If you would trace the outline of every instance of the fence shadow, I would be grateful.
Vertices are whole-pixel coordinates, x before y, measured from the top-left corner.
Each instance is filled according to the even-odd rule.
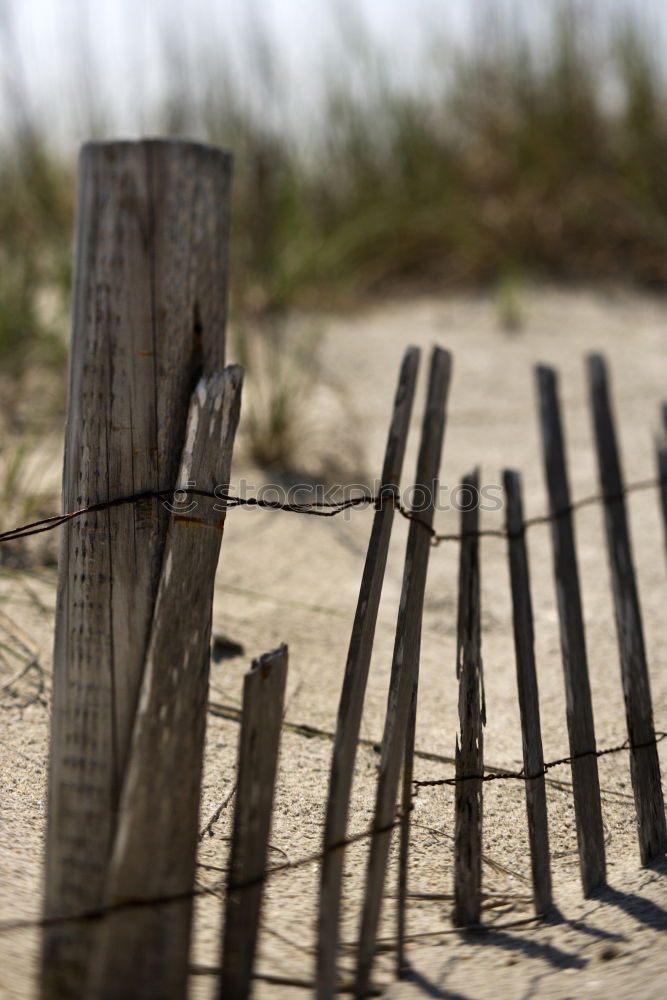
[[[667,909],[635,892],[624,892],[611,886],[603,886],[593,894],[593,898],[603,904],[617,907],[639,922],[650,928],[657,930],[667,930]],[[663,878],[667,877],[667,858],[655,859],[647,870],[659,874]]]
[[[582,970],[588,966],[590,959],[572,950],[567,950],[552,943],[529,939],[502,929],[471,929],[461,932],[461,940],[471,945],[496,948],[512,953],[518,953],[526,959],[544,960],[554,971]],[[597,904],[594,912],[598,915],[603,908],[616,907],[646,927],[658,931],[667,929],[667,909],[638,892],[624,892],[612,886],[603,886],[591,896],[591,902]],[[590,916],[583,918],[570,918],[554,906],[542,926],[542,930],[552,927],[566,927],[580,935],[611,944],[627,940],[627,935],[596,926],[590,922]],[[439,984],[415,966],[410,965],[403,979],[419,991],[420,995],[448,1000],[470,1000],[469,996]],[[658,858],[647,868],[647,875],[656,874],[663,878],[667,877],[667,858]]]
[[[466,995],[454,990],[449,990],[437,984],[430,979],[423,973],[411,967],[403,977],[404,981],[418,988],[422,994],[426,997],[438,998],[438,1000],[473,1000],[470,996]]]
[[[589,961],[572,952],[568,951],[550,943],[526,939],[517,934],[513,934],[503,930],[489,930],[480,935],[471,930],[466,932],[465,939],[470,939],[471,943],[485,947],[494,947],[511,952],[520,952],[525,958],[540,959],[547,962],[556,969],[583,969]]]
[[[565,917],[559,909],[554,906],[547,919],[548,923],[554,925],[564,924],[573,930],[581,934],[596,938],[603,941],[614,942],[626,940],[625,935],[620,934],[587,924],[584,920]]]

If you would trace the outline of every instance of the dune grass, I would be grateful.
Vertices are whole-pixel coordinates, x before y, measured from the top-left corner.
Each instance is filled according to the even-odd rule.
[[[500,16],[485,24],[474,44],[458,48],[436,31],[424,32],[423,79],[399,84],[394,68],[401,51],[380,51],[370,37],[349,38],[325,64],[306,126],[281,111],[280,61],[265,38],[257,38],[253,55],[267,100],[250,100],[225,66],[223,39],[213,60],[211,39],[196,61],[198,78],[177,61],[178,39],[167,37],[163,50],[171,68],[169,87],[156,107],[143,109],[148,134],[196,135],[232,149],[236,159],[232,256],[232,315],[279,327],[290,309],[342,306],[403,291],[489,287],[496,290],[510,326],[515,322],[512,290],[527,280],[630,283],[661,290],[667,285],[667,83],[661,71],[656,38],[638,18],[600,24],[581,3],[553,3],[551,20],[542,36]],[[17,379],[34,360],[62,368],[59,334],[67,323],[74,182],[74,156],[56,152],[46,123],[30,122],[27,112],[18,115],[0,150],[0,366]],[[106,120],[91,93],[89,120]]]

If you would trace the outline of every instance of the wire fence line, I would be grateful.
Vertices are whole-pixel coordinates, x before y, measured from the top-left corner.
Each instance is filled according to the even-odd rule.
[[[0,532],[0,544],[28,537],[53,530],[71,521],[87,515],[99,513],[118,507],[154,500],[167,504],[170,511],[179,517],[188,518],[187,510],[182,513],[168,501],[177,494],[216,500],[220,505],[218,509],[222,513],[238,507],[250,507],[318,517],[333,517],[346,511],[365,506],[378,510],[389,503],[405,519],[418,522],[430,535],[432,544],[436,546],[443,542],[459,542],[468,537],[493,537],[506,539],[520,537],[530,528],[551,523],[587,507],[620,502],[628,495],[667,486],[667,476],[660,476],[627,483],[621,491],[613,494],[599,492],[585,496],[553,512],[524,519],[521,531],[511,531],[506,528],[482,529],[472,532],[439,533],[431,526],[419,518],[418,513],[407,508],[401,501],[394,486],[385,487],[378,493],[367,492],[344,500],[317,500],[307,503],[289,503],[257,497],[243,497],[226,492],[213,492],[190,487],[157,491],[149,490],[92,504],[60,514],[56,514]]]
[[[657,745],[667,737],[667,732],[657,731],[654,739],[640,743],[633,743],[628,739],[616,746],[581,752],[544,763],[543,767],[535,772],[526,775],[524,768],[517,771],[499,771],[492,773],[468,774],[451,778],[424,780],[414,780],[415,789],[426,787],[449,785],[453,786],[463,782],[472,780],[486,782],[497,780],[514,780],[531,781],[546,775],[550,770],[558,766],[570,764],[576,760],[592,757],[598,758],[604,756],[618,753],[625,750],[638,750]]]
[[[335,740],[335,733],[306,723],[283,719],[282,729],[308,739],[317,738],[331,741]],[[242,712],[240,707],[210,701],[207,709],[210,714],[237,723],[241,721]],[[456,765],[455,757],[441,754],[415,747],[414,754],[415,758],[437,764]],[[520,772],[501,767],[485,761],[483,765],[485,774],[508,776],[516,776],[522,780],[529,780],[540,775],[526,775]],[[381,751],[381,740],[365,737],[360,737],[357,744],[372,750],[378,755]],[[552,786],[558,789],[571,792],[573,782],[565,780],[546,777],[546,781]],[[632,801],[632,795],[609,788],[601,788],[601,795],[618,797]],[[605,753],[631,749],[627,739],[624,744],[609,749]],[[568,762],[571,758],[561,758],[549,764],[551,769],[561,762]],[[434,782],[435,784],[444,783],[456,783],[461,778]],[[660,742],[664,737],[663,733],[655,742]],[[428,785],[429,781],[421,784]]]
[[[657,730],[655,740],[632,746],[629,739],[616,745],[559,758],[545,763],[542,770],[534,774],[525,774],[523,770],[515,771],[504,771],[439,779],[413,781],[413,800],[407,810],[399,807],[392,822],[379,827],[371,827],[345,838],[322,851],[306,855],[266,869],[261,876],[229,885],[228,890],[236,892],[252,889],[275,877],[322,861],[324,857],[379,835],[391,832],[400,826],[406,813],[414,810],[414,802],[422,789],[440,786],[448,786],[471,780],[486,782],[501,780],[531,781],[542,776],[555,767],[570,764],[573,760],[588,757],[598,758],[634,749],[641,749],[661,743],[667,736],[667,732]],[[0,935],[23,930],[37,930],[61,925],[96,922],[116,913],[144,908],[168,906],[220,893],[218,889],[207,887],[199,887],[187,892],[159,896],[148,899],[142,898],[128,899],[77,913],[34,919],[20,919],[0,922]]]
[[[115,913],[144,908],[173,905],[194,899],[217,894],[219,890],[206,887],[199,887],[187,892],[163,895],[151,898],[131,898],[78,913],[33,919],[0,922],[0,935],[18,930],[39,929],[67,924],[98,921]],[[347,848],[374,836],[392,831],[400,825],[403,815],[403,810],[397,810],[397,818],[390,823],[378,828],[370,828],[345,838],[323,851],[312,853],[267,869],[260,876],[231,884],[229,890],[235,892],[252,889],[274,877],[321,861],[324,856]]]
[[[525,519],[520,531],[511,532],[507,528],[481,529],[474,532],[440,533],[420,519],[419,513],[401,504],[396,487],[386,488],[375,494],[369,491],[340,501],[318,500],[308,503],[289,503],[257,497],[241,497],[231,493],[211,492],[190,487],[177,490],[179,496],[199,497],[218,501],[221,514],[236,507],[249,507],[321,517],[333,517],[351,509],[379,509],[388,504],[407,520],[416,521],[428,532],[434,547],[443,542],[460,542],[470,536],[508,539],[521,536],[532,527],[548,524],[587,507],[617,503],[629,494],[663,487],[667,482],[666,476],[630,482],[618,493],[595,493],[581,498],[554,512]],[[616,745],[561,757],[547,762],[536,773],[496,769],[492,772],[426,780],[416,779],[412,781],[412,798],[406,806],[396,810],[392,821],[382,826],[374,826],[339,841],[323,850],[266,869],[259,877],[229,885],[227,889],[235,892],[252,889],[280,875],[321,862],[330,853],[346,850],[353,845],[390,832],[399,827],[414,807],[415,800],[425,789],[456,785],[472,780],[484,782],[503,780],[526,782],[542,777],[555,768],[585,757],[600,757],[648,748],[662,742],[667,736],[667,732],[657,731],[654,740],[633,744],[629,738]],[[35,919],[13,920],[0,923],[0,935],[25,930],[38,930],[60,925],[96,922],[116,913],[145,908],[169,906],[219,893],[220,889],[198,886],[187,892],[144,898],[131,898],[77,913]],[[169,502],[176,493],[171,489],[162,491],[146,491],[97,503],[21,525],[0,533],[0,543],[9,542],[55,529],[75,519],[123,506],[150,501]],[[188,515],[170,507],[171,513],[187,519]]]

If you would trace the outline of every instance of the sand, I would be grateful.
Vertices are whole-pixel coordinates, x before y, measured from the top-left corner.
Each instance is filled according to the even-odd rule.
[[[533,364],[542,360],[559,368],[573,497],[587,496],[599,490],[584,372],[585,353],[602,349],[610,363],[626,480],[655,476],[653,437],[666,384],[664,302],[637,295],[543,290],[525,294],[523,329],[511,335],[500,330],[493,302],[486,298],[431,298],[398,303],[327,321],[317,361],[318,385],[301,401],[296,480],[307,481],[322,454],[339,481],[371,482],[379,473],[396,375],[404,347],[413,343],[425,350],[403,481],[409,484],[414,474],[428,348],[435,342],[453,351],[454,368],[441,478],[450,490],[478,463],[485,486],[498,487],[505,466],[522,470],[528,516],[546,511],[533,383]],[[667,992],[667,959],[658,939],[667,927],[667,867],[660,863],[649,870],[640,868],[627,753],[599,760],[610,886],[592,901],[581,897],[568,767],[554,769],[548,795],[554,888],[562,921],[536,925],[532,918],[524,793],[520,782],[487,783],[484,795],[484,922],[496,928],[482,936],[452,932],[448,899],[411,899],[409,914],[411,980],[394,982],[394,852],[374,979],[388,997],[663,997]],[[286,720],[330,731],[334,728],[346,653],[372,515],[368,510],[329,520],[239,509],[228,515],[216,588],[214,627],[244,647],[244,654],[212,664],[202,826],[233,790],[238,724],[224,716],[240,704],[242,675],[253,657],[285,640],[290,650]],[[54,567],[1,568],[0,573],[0,686],[28,665],[25,675],[0,692],[2,811],[0,842],[1,921],[37,918],[39,903],[55,585]],[[457,727],[455,652],[457,545],[445,542],[431,553],[423,629],[417,748],[451,758]],[[485,759],[500,768],[522,766],[505,541],[491,538],[482,544],[483,651],[487,707]],[[601,510],[594,506],[578,513],[576,527],[598,746],[616,746],[626,738],[624,712]],[[319,851],[331,741],[284,729],[270,855],[272,866]],[[266,894],[258,972],[290,978],[312,980],[317,863],[272,876]],[[664,536],[656,490],[632,494],[629,507],[650,667],[656,728],[667,729],[667,648],[664,638],[667,586]],[[529,536],[545,758],[567,755],[563,681],[548,527],[534,527]],[[415,803],[409,886],[414,893],[452,894],[453,789],[424,788]],[[362,736],[377,741],[382,733],[407,524],[396,518],[362,725]],[[30,928],[0,933],[0,997],[33,997],[38,935]],[[368,845],[361,843],[347,851],[340,976],[351,975]],[[215,889],[223,886],[233,799],[202,844],[198,884]],[[364,745],[359,750],[349,832],[366,829],[372,816],[378,755]],[[193,964],[203,971],[218,960],[220,900],[213,894],[198,903]],[[231,479],[249,490],[271,478],[250,463],[242,441]],[[303,997],[309,990],[257,981],[256,997]],[[452,766],[417,758],[416,778],[451,777]],[[214,979],[201,973],[192,977],[191,997],[211,997]],[[458,512],[438,510],[438,530],[457,531]],[[483,526],[502,527],[503,511],[485,512]],[[667,768],[667,740],[659,747],[663,774]]]

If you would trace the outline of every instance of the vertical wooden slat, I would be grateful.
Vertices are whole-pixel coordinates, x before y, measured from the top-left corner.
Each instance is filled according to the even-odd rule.
[[[575,758],[572,763],[573,792],[581,877],[584,894],[588,895],[606,880],[605,853],[593,714],[575,545],[575,540],[555,372],[551,368],[539,366],[536,370],[545,468],[552,522],[552,538],[556,587],[559,613],[561,646],[565,680],[566,708],[570,753]]]
[[[221,151],[194,143],[175,141],[92,143],[83,148],[80,160],[69,394],[62,500],[65,511],[143,491],[172,489],[177,475],[191,394],[200,376],[223,368],[231,160]],[[62,529],[55,644],[44,915],[49,919],[95,908],[100,904],[160,574],[168,516],[156,500],[101,511],[70,522]],[[54,924],[44,933],[42,995],[47,1000],[81,996],[89,945],[90,925]]]
[[[534,649],[533,615],[527,550],[525,538],[521,483],[519,472],[505,469],[503,478],[506,498],[506,527],[508,535],[508,550],[513,609],[513,621],[517,678],[522,731],[524,773],[528,776],[526,782],[526,801],[535,911],[537,915],[545,914],[552,905],[552,892],[544,767],[537,679]]]
[[[667,850],[667,827],[654,725],[650,686],[639,600],[635,577],[626,507],[623,492],[624,488],[610,398],[606,365],[602,356],[593,354],[588,359],[588,375],[601,489],[605,497],[604,511],[608,553],[610,566],[628,735],[631,748],[630,763],[637,818],[641,861],[644,866]]]
[[[239,742],[238,781],[227,891],[221,974],[218,994],[221,1000],[246,1000],[250,995],[266,867],[288,661],[287,647],[284,645],[256,660],[244,679],[243,713]]]
[[[179,901],[157,906],[141,906],[107,916],[94,935],[86,997],[92,1000],[180,1000],[185,996],[193,900],[188,897],[194,883],[210,655],[210,637],[214,583],[224,523],[224,508],[210,499],[195,497],[184,500],[184,511],[174,513],[167,534],[165,554],[131,748],[121,800],[117,834],[105,888],[104,903],[109,907],[128,900],[145,902],[162,897],[181,897]],[[239,416],[242,370],[234,365],[220,374],[201,380],[193,396],[178,485],[183,488],[189,482],[203,490],[228,489],[233,443]]]
[[[398,978],[406,978],[409,972],[409,964],[406,953],[408,875],[413,797],[414,758],[416,731],[416,719],[418,692],[418,683],[414,683],[412,692],[404,754],[401,788],[401,805],[397,913],[397,938],[396,973]],[[418,645],[421,646],[421,635],[418,640]]]
[[[431,547],[429,532],[423,527],[432,525],[445,424],[445,417],[451,370],[451,357],[448,351],[435,347],[431,357],[428,391],[417,467],[415,496],[412,511],[416,519],[411,521],[406,550],[405,563],[379,769],[373,828],[358,946],[355,997],[365,997],[369,986],[379,919],[401,767],[404,757],[411,704],[418,678],[422,612],[428,561]]]
[[[475,499],[462,510],[461,533],[457,638],[457,675],[459,686],[460,743],[457,735],[455,752],[457,781],[455,793],[455,857],[453,922],[455,926],[468,926],[480,923],[481,909],[482,813],[483,799],[483,729],[485,717],[481,651],[481,628],[479,550],[479,473],[476,469],[462,480],[462,493]]]
[[[658,474],[661,509],[662,514],[665,551],[667,555],[667,402],[664,402],[661,407],[661,428],[656,443],[657,474]]]
[[[395,510],[392,500],[400,481],[414,395],[420,350],[410,347],[404,357],[399,376],[382,472],[381,493],[389,499],[377,511],[374,518],[351,636],[339,706],[331,768],[324,834],[324,854],[321,866],[318,924],[316,988],[318,1000],[325,1000],[334,994],[336,982],[336,958],[344,853],[333,848],[346,837],[350,795],[365,692],[391,532]]]

